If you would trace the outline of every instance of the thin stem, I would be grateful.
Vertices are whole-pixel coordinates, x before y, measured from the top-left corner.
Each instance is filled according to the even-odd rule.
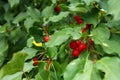
[[[51,62],[50,57],[47,62],[46,69],[47,71],[50,67]]]
[[[31,80],[29,78],[23,70],[23,73],[26,78],[26,80]]]
[[[97,55],[98,58],[100,58],[99,53],[97,51],[93,50],[90,51]]]
[[[41,52],[43,53],[40,53],[39,57],[38,58],[38,59],[42,57],[46,52]]]
[[[51,63],[54,71],[55,71],[56,80],[58,80],[58,79],[55,67],[54,67],[53,63]]]

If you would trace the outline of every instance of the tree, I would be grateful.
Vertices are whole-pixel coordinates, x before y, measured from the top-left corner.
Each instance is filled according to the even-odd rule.
[[[120,46],[119,48],[120,43],[119,38],[120,40],[120,25],[119,21],[120,11],[119,7],[120,1],[118,0],[60,0],[5,0],[0,0],[0,80],[119,80],[120,72]]]

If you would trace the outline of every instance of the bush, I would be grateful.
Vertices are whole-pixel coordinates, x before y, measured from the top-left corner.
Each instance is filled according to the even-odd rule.
[[[119,8],[120,0],[63,0],[0,0],[0,80],[119,80],[120,72],[120,32],[120,10]]]

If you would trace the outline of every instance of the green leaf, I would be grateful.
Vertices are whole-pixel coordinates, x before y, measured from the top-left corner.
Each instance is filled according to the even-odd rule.
[[[28,32],[30,28],[34,26],[33,25],[36,21],[36,20],[30,17],[28,17],[24,22],[25,27],[27,30]]]
[[[14,53],[14,54],[11,60],[5,65],[0,69],[0,79],[7,75],[9,75],[13,74],[17,72],[19,72],[23,70],[24,63],[25,57],[26,59],[27,54],[19,52],[18,53]]]
[[[37,79],[32,78],[29,80],[35,80]],[[22,80],[27,80],[27,78],[23,78]]]
[[[93,37],[93,41],[94,40],[96,44],[100,44],[100,43],[105,41],[109,39],[110,35],[109,29],[108,29],[106,25],[100,24],[101,25],[97,25],[99,26],[94,29],[93,30],[91,33]]]
[[[27,29],[28,32],[30,27],[31,28],[33,25],[36,22],[40,21],[40,16],[39,15],[40,15],[40,13],[39,10],[35,9],[35,8],[27,7],[27,12],[26,13],[21,13],[21,14],[19,14],[19,16],[17,17],[17,19],[15,19],[16,21],[14,21],[15,23],[25,18],[27,19],[24,21],[25,28]],[[24,14],[26,14],[24,15]],[[27,17],[28,16],[28,17]],[[26,17],[27,17],[27,18]]]
[[[106,28],[108,27],[104,25],[100,25],[92,31],[92,36],[94,37],[92,37],[94,41],[96,44],[100,44],[106,53],[107,52],[109,54],[116,54],[117,53],[120,57],[120,48],[118,47],[120,44],[117,40],[108,40],[110,36],[110,32],[108,28]]]
[[[105,10],[105,13],[108,8],[108,3],[107,5],[108,1],[109,0],[103,0],[99,2],[99,4],[101,8],[101,10],[102,8],[104,12]]]
[[[11,32],[9,36],[9,38],[14,45],[18,40],[20,37],[22,32],[21,32],[20,28],[17,28]]]
[[[0,26],[0,34],[3,33],[5,33],[6,30],[5,27]]]
[[[69,42],[67,42],[63,44],[58,49],[59,51],[58,51],[58,58],[60,59],[60,62],[61,62],[63,63],[66,62],[66,66],[68,63],[67,63],[67,58],[65,58],[66,57],[66,55],[68,55],[68,54],[66,54],[68,51],[67,52],[65,48],[66,48],[66,45],[68,45]],[[65,60],[66,59],[66,60]],[[65,65],[64,65],[65,66]],[[63,67],[63,66],[62,67]],[[63,69],[64,69],[64,68]]]
[[[37,79],[32,78],[29,80],[35,80]],[[22,80],[27,80],[27,78],[23,78]]]
[[[56,32],[50,37],[50,41],[46,43],[46,46],[49,47],[53,47],[59,45],[60,45],[64,42],[70,37],[73,37],[71,38],[75,40],[80,38],[81,37],[80,28],[81,27],[76,27],[74,28],[66,28]],[[52,45],[51,46],[51,44],[52,44]]]
[[[106,52],[110,54],[116,54],[117,53],[120,57],[120,47],[118,47],[120,44],[120,42],[118,42],[114,40],[108,40],[104,41],[103,43],[101,43],[104,50]]]
[[[1,38],[0,36],[0,53],[2,53],[8,49],[8,45],[7,40],[3,37]]]
[[[66,68],[65,72],[64,73],[64,79],[67,80],[73,80],[73,79],[77,72],[80,72],[80,69],[82,73],[82,70],[81,70],[83,66],[85,60],[83,59],[77,58],[79,59],[77,59],[73,61],[69,64],[68,65]],[[69,77],[68,75],[69,73]],[[78,66],[79,66],[79,67],[78,68]]]
[[[57,47],[49,47],[47,51],[48,53],[47,54],[52,60],[56,60],[57,58],[58,53],[57,52]]]
[[[62,12],[58,15],[57,15],[50,17],[48,21],[57,22],[64,18],[65,17],[67,17],[69,13],[70,12]]]
[[[45,70],[45,68],[46,64],[42,62],[39,64],[39,71],[35,76],[35,80],[48,80],[49,76],[48,78],[49,75],[49,71],[47,70]]]
[[[28,55],[26,59],[26,60],[29,59],[30,59],[35,56],[35,55],[38,50],[37,50],[33,48],[29,48],[25,47],[21,52],[26,53]]]
[[[42,15],[45,19],[46,18],[50,18],[48,17],[53,16],[54,9],[54,5],[52,4],[51,6],[47,6],[44,10],[43,8]],[[53,1],[54,0],[52,0],[52,1]]]
[[[27,41],[27,47],[32,47],[33,43],[32,43],[34,39],[34,37],[30,37]]]
[[[77,73],[73,79],[74,80],[80,80],[78,79],[83,80],[102,80],[100,77],[100,75],[97,69],[94,68],[92,61],[88,60],[86,63],[85,67],[84,72],[80,73],[80,72]]]
[[[7,55],[8,43],[6,39],[5,37],[4,39],[4,35],[0,34],[0,66],[3,64],[4,60]]]
[[[101,0],[81,0],[83,1],[88,5],[86,6],[90,5],[90,3],[95,1],[98,2]]]
[[[5,58],[6,58],[7,54],[6,50],[5,52],[0,52],[0,68],[3,63]]]
[[[62,64],[57,61],[52,61],[51,65],[51,69],[55,70],[54,71],[54,72],[53,76],[54,80],[63,80],[63,78],[61,78],[61,74],[63,74],[63,73],[62,69],[66,69],[65,68],[64,66],[66,66]],[[64,63],[63,61],[62,63]],[[52,78],[51,80],[53,80]]]
[[[120,10],[119,8],[120,2],[120,0],[116,0],[112,1],[113,0],[108,0],[108,13],[112,14],[114,16],[114,20],[120,20],[120,16],[119,18],[120,14]]]
[[[66,41],[69,37],[69,36],[67,32],[69,31],[69,27],[68,29],[64,29],[54,33],[50,38],[49,42],[46,43],[46,46],[49,47],[53,47],[61,44]]]
[[[24,63],[24,66],[23,71],[26,72],[30,72],[34,67],[32,63],[33,62],[28,62],[30,63]]]
[[[0,33],[0,66],[3,64],[4,60],[7,55],[8,43],[6,39],[6,37],[5,39],[3,35],[2,37]]]
[[[95,28],[98,23],[98,10],[94,8],[92,9],[91,10],[91,11],[86,13],[84,17],[84,21],[89,24],[93,24]]]
[[[82,0],[68,0],[68,2],[75,3],[77,3],[81,1]]]
[[[119,75],[120,71],[120,59],[116,57],[105,57],[100,60],[98,60],[95,64],[95,65],[98,69],[103,71],[104,73],[105,71],[104,79],[102,80],[119,80],[120,74]]]
[[[117,30],[116,29],[120,30],[120,26],[119,28],[120,22],[119,24],[120,20],[114,21],[116,20],[111,20],[109,21],[108,21],[107,25],[110,26],[112,31],[116,32],[117,34]],[[118,32],[120,33],[119,30]],[[114,30],[115,30],[116,31],[114,31]]]
[[[9,4],[10,4],[11,8],[18,5],[20,1],[21,0],[8,0]]]
[[[79,3],[73,3],[68,6],[68,7],[70,11],[79,12],[83,12],[83,13],[87,12],[87,9],[83,6],[78,6],[82,4]]]
[[[39,21],[40,19],[40,11],[38,9],[30,7],[27,7],[27,15],[32,18],[36,21]]]
[[[81,37],[81,33],[80,30],[81,32],[80,27],[75,26],[75,27],[70,29],[68,33],[69,35],[70,33],[70,37],[71,36],[73,40],[76,40],[80,38]]]
[[[83,72],[83,67],[84,69],[85,62],[87,58],[86,59],[87,53],[83,54],[81,54],[80,58],[78,58],[69,63],[66,68],[64,72],[64,79],[67,80],[73,80],[73,79],[78,72]],[[69,73],[69,77],[68,75]],[[78,68],[78,66],[79,66],[79,67]]]
[[[15,18],[14,17],[13,23],[17,23],[16,24],[28,17],[28,15],[24,12],[19,13]]]
[[[14,16],[12,13],[8,12],[6,12],[4,16],[5,20],[8,22],[12,21],[14,19],[13,15]]]
[[[92,61],[88,59],[89,54],[86,52],[82,52],[84,53],[81,53],[80,57],[74,60],[69,64],[68,65],[66,68],[66,69],[64,73],[64,80],[97,80],[95,79],[100,80],[101,80],[100,75],[98,71],[94,66],[93,62]]]
[[[58,1],[54,0],[50,0],[53,2],[51,3],[56,3]]]
[[[8,75],[2,78],[2,80],[21,80],[22,78],[22,72],[17,72],[17,73],[10,75]]]

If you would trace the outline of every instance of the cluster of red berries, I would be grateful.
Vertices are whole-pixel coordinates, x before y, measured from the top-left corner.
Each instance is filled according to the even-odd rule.
[[[38,58],[36,57],[34,58],[33,59],[33,66],[37,66],[39,62]]]
[[[74,57],[78,57],[81,53],[87,49],[87,44],[82,42],[83,41],[77,40],[73,40],[75,41],[71,41],[69,45],[72,50],[72,56]],[[88,43],[89,41],[89,45],[93,45],[94,43],[92,39],[90,37]]]
[[[83,20],[79,17],[81,16],[76,15],[74,18],[77,23],[78,24],[82,24],[83,22]]]
[[[85,40],[84,42],[81,40],[77,40],[71,41],[69,45],[72,50],[72,56],[74,57],[78,57],[79,56],[81,52],[85,51],[88,47],[89,46],[91,46],[95,43],[93,41],[90,37],[85,39],[89,40],[88,41],[88,46],[86,42],[85,44]],[[82,28],[82,33],[87,32],[89,32],[92,26],[92,24],[86,24],[86,27],[84,28]],[[78,18],[77,16],[76,19]]]
[[[81,41],[79,40],[75,40],[71,42],[70,43],[69,45],[72,50],[72,56],[74,57],[78,57],[79,56],[81,52],[85,51],[87,49],[87,45]]]

